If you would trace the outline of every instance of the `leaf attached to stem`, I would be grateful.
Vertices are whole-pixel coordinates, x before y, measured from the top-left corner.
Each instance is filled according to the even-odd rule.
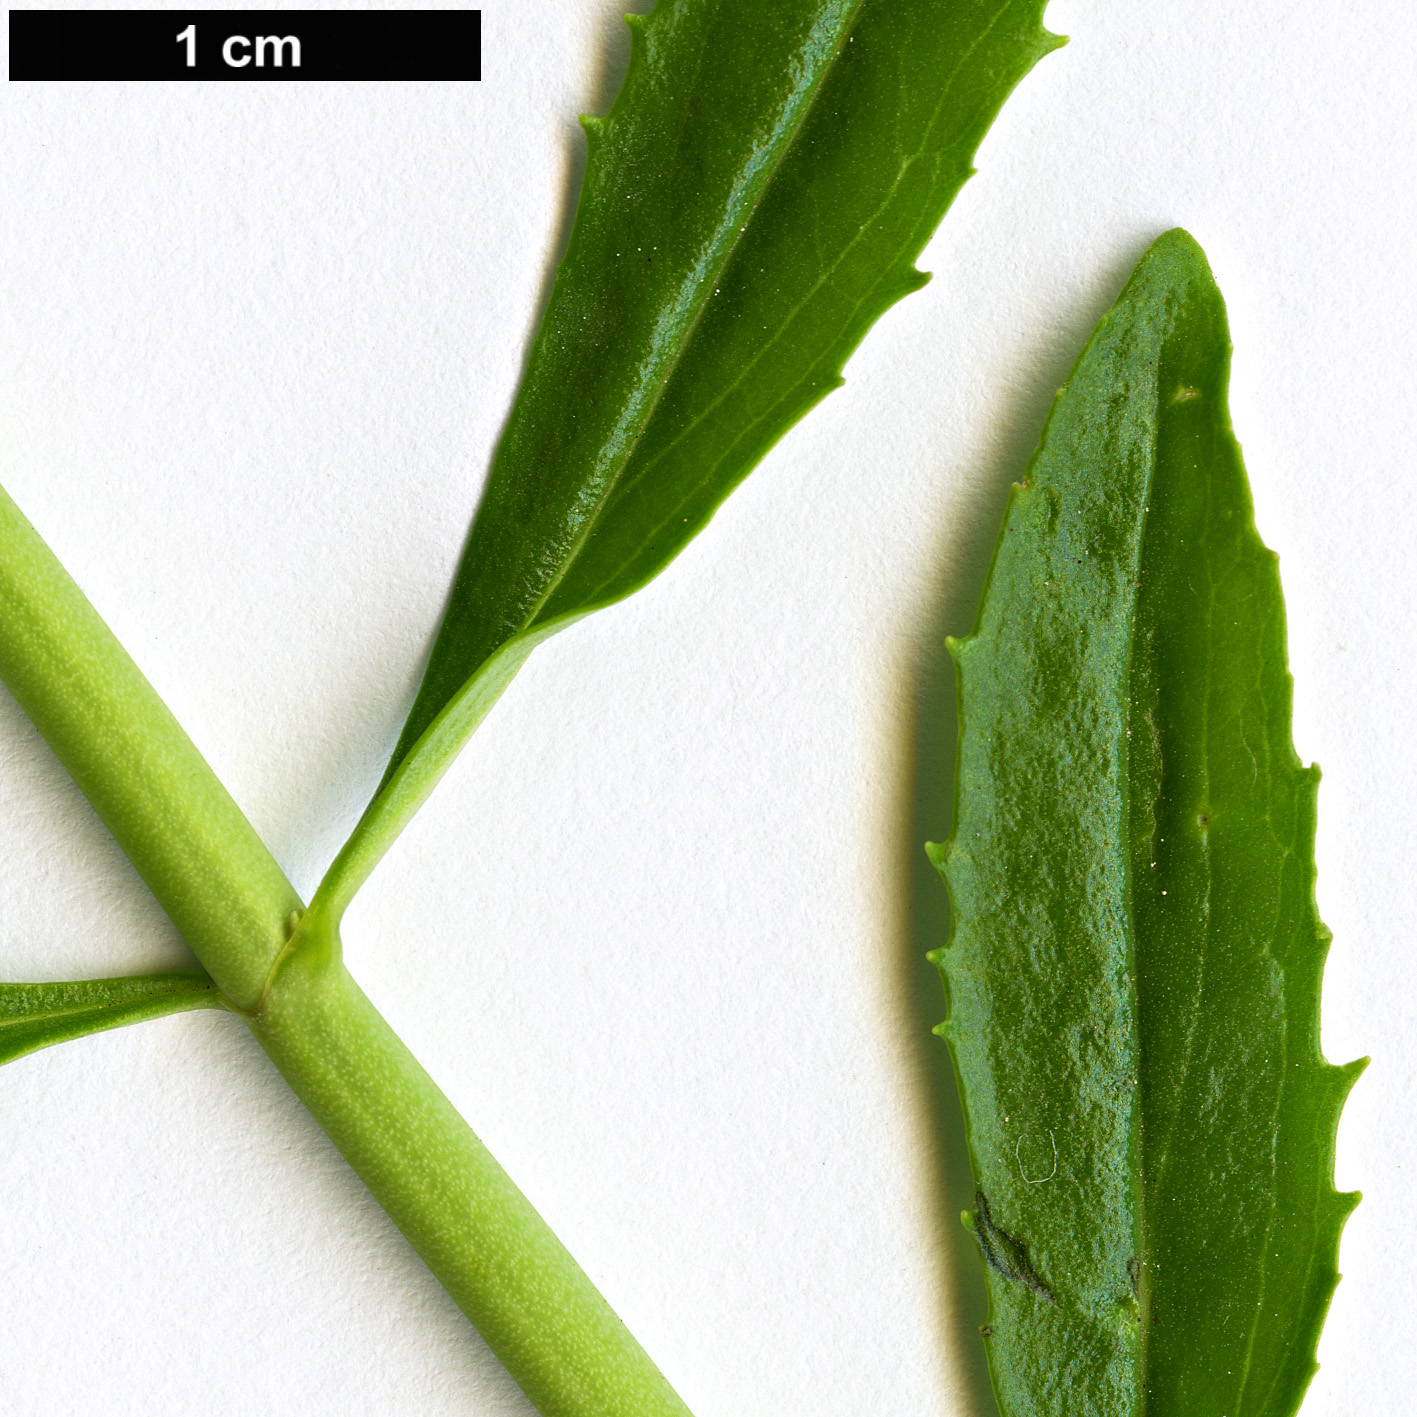
[[[0,1065],[44,1047],[119,1026],[199,1008],[228,1008],[214,982],[204,973],[173,972],[120,978],[56,983],[0,983]]]
[[[940,5],[937,0],[661,1],[648,16],[630,16],[633,49],[625,83],[608,117],[585,120],[589,159],[572,236],[501,442],[422,684],[380,789],[312,904],[336,918],[537,643],[561,627],[642,587],[703,527],[719,504],[793,423],[841,383],[841,366],[879,315],[926,280],[913,263],[967,177],[974,152],[1014,85],[1061,40],[1041,28],[1042,0]]]

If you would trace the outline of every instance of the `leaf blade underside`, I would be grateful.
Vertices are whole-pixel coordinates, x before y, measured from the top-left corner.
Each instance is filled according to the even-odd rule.
[[[927,279],[912,264],[970,171],[969,160],[1008,93],[1040,57],[1062,42],[1041,28],[1042,0],[939,5],[938,0],[813,0],[767,7],[758,0],[662,0],[648,16],[631,16],[632,54],[623,88],[607,119],[586,121],[589,160],[574,229],[499,448],[424,678],[380,790],[322,888],[324,908],[339,912],[540,638],[636,590],[665,566],[785,430],[837,385],[843,363],[880,313]]]
[[[216,985],[205,973],[173,972],[159,974],[55,983],[0,983],[0,1065],[42,1048],[112,1028],[200,1008],[227,1008]]]
[[[945,1035],[960,1079],[980,1206],[972,1220],[990,1263],[989,1363],[1004,1417],[1289,1417],[1314,1373],[1313,1351],[1335,1282],[1338,1234],[1356,1199],[1333,1190],[1333,1145],[1340,1107],[1362,1064],[1331,1068],[1319,1052],[1319,996],[1328,936],[1314,905],[1315,769],[1302,767],[1292,748],[1283,605],[1275,557],[1260,542],[1226,400],[1230,349],[1224,306],[1199,247],[1175,231],[1153,245],[1058,395],[1039,449],[1011,500],[974,636],[953,647],[959,669],[961,730],[955,835],[939,860],[955,907],[951,943],[936,955],[951,1004]]]

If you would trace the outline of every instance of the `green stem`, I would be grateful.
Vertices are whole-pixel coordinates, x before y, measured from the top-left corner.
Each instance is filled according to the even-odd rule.
[[[268,1054],[351,1165],[541,1412],[558,1417],[689,1417],[688,1410],[561,1243],[357,986],[339,960],[337,945],[302,933],[298,947],[289,954],[250,1025]]]
[[[219,986],[305,1104],[545,1417],[688,1417],[687,1410],[590,1281],[343,969],[333,911],[306,911],[264,844],[143,675],[27,520],[0,488],[0,678],[34,721]]]
[[[0,677],[67,769],[227,998],[239,1008],[255,1007],[302,903],[260,838],[146,678],[14,502],[0,488]]]

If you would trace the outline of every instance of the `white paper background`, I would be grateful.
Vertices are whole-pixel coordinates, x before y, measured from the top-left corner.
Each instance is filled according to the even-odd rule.
[[[1322,761],[1319,899],[1335,935],[1325,994],[1325,1046],[1332,1059],[1374,1055],[1341,1127],[1338,1183],[1363,1188],[1305,1417],[1406,1413],[1417,1385],[1414,1288],[1414,871],[1413,361],[1417,8],[1405,1],[1054,0],[1048,22],[1073,37],[1011,99],[923,264],[935,281],[884,318],[849,365],[847,385],[780,444],[698,540],[649,590],[540,649],[347,918],[350,966],[702,1417],[985,1416],[976,1349],[982,1287],[956,1215],[969,1196],[950,1122],[936,987],[920,960],[944,917],[918,843],[946,832],[951,693],[940,638],[968,628],[1003,499],[1079,346],[1152,236],[1182,223],[1205,245],[1229,301],[1236,347],[1233,402],[1264,534],[1284,559],[1300,753]],[[567,221],[582,152],[574,115],[606,108],[626,58],[620,0],[491,0],[484,8],[484,81],[475,85],[7,85],[0,92],[0,477],[117,631],[305,893],[311,890],[375,782],[410,696]],[[112,1033],[22,1059],[0,1074],[0,1411],[16,1414],[520,1414],[531,1410],[234,1020],[200,1013]],[[11,700],[0,698],[0,975],[83,978],[186,964],[186,949]]]

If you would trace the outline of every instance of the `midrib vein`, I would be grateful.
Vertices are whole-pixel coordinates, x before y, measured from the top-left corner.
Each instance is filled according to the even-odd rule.
[[[545,587],[508,639],[515,638],[532,624],[571,569],[598,524],[657,409],[667,387],[693,341],[693,336],[703,316],[712,286],[732,260],[784,161],[796,144],[828,78],[834,72],[860,14],[870,0],[856,0],[845,13],[836,40],[813,83],[803,89],[804,101],[776,157],[767,167],[757,195],[743,221],[734,220],[737,228],[710,276],[702,279],[696,300],[691,302],[693,312],[676,347],[649,388],[642,412],[617,464],[596,500],[594,508]]]
[[[629,485],[639,482],[664,461],[732,396],[742,388],[759,365],[776,347],[795,320],[830,282],[864,236],[859,234],[846,244],[799,301],[787,312],[769,338],[718,395],[694,415],[664,448],[644,465]],[[1000,6],[995,16],[960,57],[944,84],[926,130],[927,134],[938,120],[955,82],[964,66],[1002,20],[1008,8],[1006,4]],[[859,230],[863,233],[895,202],[904,174],[925,155],[923,143],[899,161],[896,178]],[[679,500],[653,529],[655,535],[668,526],[692,495],[692,490]],[[898,268],[892,263],[871,286],[871,294],[896,277]],[[612,499],[615,488],[610,487],[595,515],[597,520]],[[773,419],[775,408],[757,419],[750,427],[754,430]],[[710,465],[709,472],[717,468],[731,453],[731,449]],[[653,411],[646,417],[635,446],[653,419]],[[617,479],[633,460],[633,448],[625,459]],[[867,302],[864,296],[851,307],[852,316]],[[731,252],[719,270],[726,271],[733,261]],[[684,353],[682,349],[675,362],[675,368]],[[705,475],[693,490],[709,479]],[[748,430],[744,430],[735,442],[742,440]],[[684,349],[692,340],[686,339]],[[804,379],[812,373],[810,367]]]

